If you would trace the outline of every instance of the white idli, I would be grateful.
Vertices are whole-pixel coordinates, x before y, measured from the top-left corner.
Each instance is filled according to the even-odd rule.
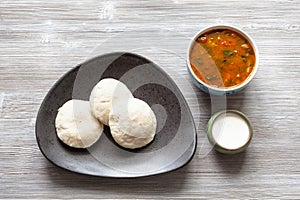
[[[144,146],[151,142],[155,136],[157,124],[156,118],[154,113],[146,102],[136,98],[131,98],[125,103],[123,102],[114,104],[109,115],[109,123],[111,134],[114,139],[120,146],[131,149],[139,148]]]
[[[132,94],[125,84],[115,79],[111,78],[105,78],[107,79],[102,79],[93,89],[90,96],[90,99],[89,99],[92,112],[96,118],[102,122],[103,124],[108,125],[109,123],[109,115],[112,104],[112,102],[123,101],[127,102],[128,97],[129,98],[133,98]]]
[[[92,114],[90,109],[90,105],[88,101],[78,100],[68,100],[63,106],[59,108],[58,113],[56,117],[55,124],[58,138],[63,142],[69,146],[76,148],[85,148],[89,147],[97,141],[101,135],[103,131],[103,126]]]

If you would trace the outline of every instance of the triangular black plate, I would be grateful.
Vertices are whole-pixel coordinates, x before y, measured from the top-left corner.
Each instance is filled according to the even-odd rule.
[[[87,61],[74,68],[62,77],[51,89],[46,96],[39,110],[36,122],[36,136],[39,147],[44,156],[51,162],[60,167],[79,173],[107,177],[138,177],[159,174],[171,171],[180,168],[189,162],[193,157],[196,147],[196,131],[193,119],[188,106],[182,94],[172,79],[158,66],[149,60],[139,55],[123,52],[102,55]],[[158,123],[158,131],[153,142],[147,146],[143,148],[135,150],[129,150],[122,148],[115,143],[111,137],[109,127],[105,127],[105,130],[98,142],[88,149],[77,149],[69,147],[60,142],[56,135],[55,124],[55,120],[58,108],[64,104],[68,99],[77,99],[88,100],[91,91],[94,86],[99,80],[108,77],[116,78],[124,82],[133,93],[135,97],[142,99],[148,103],[152,108],[156,115]]]

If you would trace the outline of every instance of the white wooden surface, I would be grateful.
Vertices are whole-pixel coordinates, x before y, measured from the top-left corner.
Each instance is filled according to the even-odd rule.
[[[43,1],[39,0],[1,0],[0,7],[0,198],[140,198],[150,198],[249,199],[300,199],[300,193],[300,80],[300,2],[296,0],[243,1],[233,0],[206,1],[186,0],[132,1],[64,0]],[[159,176],[135,179],[110,179],[80,175],[58,168],[47,161],[39,151],[35,138],[35,120],[40,103],[54,82],[70,69],[95,53],[94,49],[115,33],[123,33],[127,37],[138,32],[148,35],[166,32],[172,33],[175,37],[166,42],[168,48],[184,58],[188,41],[199,29],[219,23],[230,24],[241,28],[251,35],[257,44],[260,52],[260,68],[253,82],[242,92],[227,99],[228,108],[240,109],[251,119],[254,129],[254,137],[247,151],[235,156],[226,156],[212,151],[206,156],[202,156],[199,147],[193,160],[185,167],[177,171]],[[200,106],[200,113],[193,113],[198,124],[199,142],[201,142],[205,127],[211,113],[211,104],[209,96],[204,94],[193,87],[197,91],[197,96],[188,98],[189,102],[198,101]],[[183,76],[182,80],[177,80],[180,84],[188,76],[183,65],[172,69]],[[145,44],[164,42],[161,37],[153,41],[144,39]],[[186,39],[175,39],[179,35]],[[118,42],[122,44],[122,36]]]

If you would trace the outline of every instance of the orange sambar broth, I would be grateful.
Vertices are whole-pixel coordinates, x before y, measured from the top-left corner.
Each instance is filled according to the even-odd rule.
[[[217,29],[201,35],[198,37],[192,46],[190,53],[190,63],[193,71],[198,78],[209,85],[221,88],[235,86],[240,84],[247,79],[249,75],[253,70],[255,63],[255,56],[253,48],[246,38],[235,32],[227,29]]]

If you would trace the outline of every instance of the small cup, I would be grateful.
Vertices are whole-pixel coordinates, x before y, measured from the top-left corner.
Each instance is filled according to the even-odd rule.
[[[249,120],[242,112],[235,110],[225,110],[216,113],[211,117],[208,123],[206,131],[208,138],[210,142],[214,147],[216,151],[226,154],[235,154],[239,153],[243,151],[247,148],[251,141],[253,134],[253,130],[251,124]]]
[[[258,50],[252,38],[247,34],[243,31],[235,27],[226,25],[215,25],[217,26],[213,26],[205,28],[201,30],[194,36],[189,45],[187,53],[187,58],[186,62],[188,70],[195,84],[203,91],[209,94],[221,96],[223,95],[227,95],[234,94],[240,91],[246,87],[256,74],[258,67],[259,59]],[[252,71],[246,79],[240,84],[234,86],[222,88],[210,85],[201,80],[194,72],[192,69],[190,59],[190,55],[193,45],[199,37],[200,36],[211,31],[215,30],[219,30],[220,29],[225,29],[230,30],[239,34],[242,36],[249,42],[253,49],[255,57],[255,64]]]

